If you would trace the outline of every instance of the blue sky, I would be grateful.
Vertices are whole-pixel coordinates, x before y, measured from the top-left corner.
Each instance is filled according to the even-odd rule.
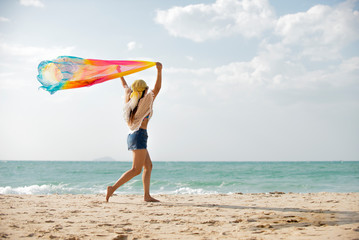
[[[175,1],[107,1],[0,0],[0,160],[89,160],[105,157],[123,161],[132,160],[126,145],[127,128],[122,117],[123,91],[119,80],[113,80],[93,87],[60,91],[53,95],[38,89],[40,85],[36,79],[38,65],[40,61],[63,55],[103,59],[159,61],[163,63],[163,87],[155,103],[153,117],[149,126],[149,151],[154,161],[290,161],[359,160],[359,1],[259,0]],[[129,83],[142,77],[153,87],[157,71],[153,68],[126,77]]]

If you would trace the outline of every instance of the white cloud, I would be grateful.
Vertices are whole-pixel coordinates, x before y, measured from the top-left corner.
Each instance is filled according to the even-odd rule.
[[[0,90],[13,89],[17,89],[28,86],[34,82],[28,82],[28,76],[33,76],[37,74],[37,64],[44,60],[50,60],[62,55],[71,55],[71,54],[75,48],[73,47],[52,47],[48,48],[42,47],[30,46],[19,44],[6,43],[0,41],[0,55],[2,56],[0,64]],[[21,66],[21,69],[18,67]]]
[[[194,57],[190,56],[186,56],[186,59],[189,61],[193,62],[194,61]]]
[[[266,53],[254,57],[251,61],[245,62],[235,62],[216,68],[214,71],[217,80],[223,86],[234,89],[245,88],[262,88],[282,90],[290,89],[305,90],[320,90],[323,86],[328,87],[342,87],[359,84],[358,73],[359,75],[359,58],[356,57],[344,60],[338,66],[336,63],[327,66],[312,69],[304,64],[300,61],[296,61],[289,56],[286,56],[281,59],[276,59],[269,57],[271,53]]]
[[[20,4],[24,6],[42,7],[44,7],[44,4],[39,0],[20,0]]]
[[[215,69],[215,73],[218,81],[228,84],[240,85],[245,86],[259,86],[263,84],[267,80],[264,75],[267,75],[270,70],[268,64],[259,57],[255,57],[252,61],[248,62],[234,62],[227,65],[222,66]]]
[[[136,43],[138,42],[132,41],[127,44],[127,48],[130,52],[131,51],[137,48],[141,48],[142,46],[143,45]]]
[[[359,39],[359,12],[355,10],[355,1],[350,0],[334,6],[318,5],[311,7],[308,11],[285,15],[277,19],[276,18],[269,3],[265,0],[248,1],[244,0],[240,1],[236,0],[218,0],[212,4],[203,4],[189,5],[182,7],[174,7],[167,10],[159,10],[155,19],[156,22],[163,25],[171,35],[190,39],[197,42],[201,42],[210,39],[221,38],[237,34],[247,37],[251,37],[260,36],[266,29],[268,32],[267,39],[271,38],[276,39],[284,45],[291,47],[291,54],[301,58],[305,58],[312,61],[333,60],[341,57],[341,50],[347,45]]]
[[[359,57],[354,57],[343,61],[341,65],[340,64],[340,69],[344,71],[359,71]]]
[[[128,50],[130,51],[134,49],[136,45],[136,42],[132,41],[128,43],[127,46]]]
[[[54,58],[58,56],[71,54],[75,47],[56,47],[46,48],[42,47],[28,46],[20,44],[10,44],[2,42],[0,42],[0,53],[2,53],[2,55],[19,56],[24,57],[28,57],[28,60],[33,60],[50,59]]]
[[[273,27],[274,21],[274,14],[271,7],[266,0],[217,0],[214,4],[202,4],[190,5],[183,7],[174,7],[167,10],[158,10],[155,20],[158,23],[163,25],[171,35],[190,39],[197,42],[201,42],[209,39],[213,39],[230,36],[236,34],[240,34],[246,37],[258,37],[266,30]]]
[[[339,57],[342,48],[349,43],[359,39],[359,12],[353,9],[353,1],[348,1],[337,6],[332,7],[324,5],[318,5],[314,6],[307,11],[283,16],[278,19],[275,30],[276,34],[282,37],[283,44],[294,46],[298,46],[302,48],[298,54],[301,57],[308,57],[312,60],[318,61],[328,59],[334,59]]]
[[[0,22],[8,22],[11,20],[5,17],[0,17]]]
[[[359,77],[358,79],[359,73],[359,57],[354,57],[347,59],[343,60],[339,66],[337,66],[333,67],[333,70],[328,72],[328,77],[332,78],[332,84],[336,86],[340,86],[352,84],[358,84],[359,86]]]
[[[180,72],[184,75],[186,79],[190,78],[199,85],[204,86],[201,92],[207,92],[219,93],[224,91],[236,93],[239,89],[265,89],[307,91],[319,91],[324,88],[347,87],[358,84],[359,64],[359,58],[355,57],[347,59],[341,53],[342,49],[351,43],[359,39],[359,13],[354,8],[353,1],[347,1],[335,6],[316,5],[305,12],[286,15],[278,19],[273,26],[271,34],[267,35],[258,47],[258,53],[249,61],[238,61],[212,69],[187,70],[183,69],[172,69],[168,72],[174,74]],[[191,5],[181,8],[177,7],[164,11],[158,11],[157,20],[161,22],[167,20],[169,25],[164,24],[173,35],[191,38],[196,41],[200,41],[210,38],[209,33],[206,35],[205,31],[210,31],[212,26],[217,24],[206,24],[222,14],[224,18],[228,18],[223,9],[218,6],[224,3],[234,3],[233,1],[218,1],[211,5]],[[206,18],[203,26],[204,36],[200,36],[201,32],[196,25],[186,24],[187,19],[198,20],[201,16]],[[266,2],[256,1],[249,3],[245,1],[237,1],[236,3],[244,5],[258,4],[263,7]],[[188,32],[175,27],[170,23],[175,23],[182,27],[189,27]],[[198,30],[198,37],[191,32]],[[220,9],[216,12],[214,6]],[[257,5],[253,9],[260,9]],[[194,74],[192,78],[188,73]],[[232,7],[230,11],[236,8]],[[184,22],[182,26],[180,21]]]
[[[249,61],[242,61],[234,62],[214,68],[187,69],[183,68],[167,68],[166,73],[171,80],[171,85],[167,90],[171,96],[185,96],[190,99],[199,94],[202,96],[206,95],[208,100],[216,101],[219,99],[229,100],[236,96],[242,96],[247,95],[254,91],[260,91],[263,93],[268,93],[273,92],[291,95],[292,92],[297,96],[301,94],[321,94],[329,89],[335,94],[337,88],[342,89],[349,89],[359,85],[359,57],[355,57],[342,60],[339,64],[333,63],[327,66],[315,68],[311,66],[307,66],[293,57],[288,49],[282,49],[281,44],[272,45],[263,43],[261,53],[254,57]]]

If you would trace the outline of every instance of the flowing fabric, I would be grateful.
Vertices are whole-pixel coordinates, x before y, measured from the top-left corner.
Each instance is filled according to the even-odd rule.
[[[142,61],[133,61],[111,60],[86,59],[69,56],[61,56],[51,61],[42,61],[38,67],[39,74],[37,77],[40,83],[43,85],[42,88],[48,91],[52,94],[59,90],[84,87],[104,82],[112,79],[124,76],[141,71],[156,65],[156,62]]]

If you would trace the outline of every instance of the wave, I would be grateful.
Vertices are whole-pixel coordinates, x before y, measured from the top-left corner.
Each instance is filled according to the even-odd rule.
[[[191,194],[195,195],[200,194],[200,195],[205,194],[216,194],[219,192],[215,191],[211,191],[205,190],[201,188],[197,188],[195,189],[187,187],[182,187],[173,191],[170,191],[169,194]]]
[[[45,194],[43,195],[50,194],[94,194],[105,193],[105,189],[95,188],[87,188],[75,187],[71,187],[66,184],[52,185],[53,184],[45,185],[35,185],[16,187],[12,187],[8,186],[4,187],[0,187],[0,194],[29,194],[40,195]]]
[[[0,187],[0,194],[16,194],[23,195],[21,194],[32,195],[37,195],[60,194],[106,194],[106,186],[97,186],[90,188],[88,187],[70,186],[67,184],[61,184],[57,185],[49,184],[45,184],[43,185],[35,185],[15,187],[8,186]],[[200,188],[180,187],[176,189],[166,189],[162,188],[158,189],[153,189],[152,192],[154,194],[194,194],[217,194],[217,191],[210,191]],[[143,190],[141,187],[137,187],[133,188],[133,186],[129,186],[120,188],[119,194],[142,194]]]

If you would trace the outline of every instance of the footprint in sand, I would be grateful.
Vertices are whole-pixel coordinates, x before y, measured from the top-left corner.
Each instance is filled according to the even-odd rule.
[[[106,226],[112,226],[114,224],[105,223],[103,224],[98,224],[99,227]]]
[[[80,238],[78,237],[68,237],[70,238],[65,238],[65,240],[80,240]]]
[[[127,240],[128,238],[128,236],[126,235],[119,235],[114,238],[112,239],[115,240]]]
[[[237,219],[232,222],[234,223],[239,223],[243,221],[242,219]]]
[[[59,225],[56,225],[52,228],[57,231],[58,231],[64,228],[62,226],[58,224]]]

